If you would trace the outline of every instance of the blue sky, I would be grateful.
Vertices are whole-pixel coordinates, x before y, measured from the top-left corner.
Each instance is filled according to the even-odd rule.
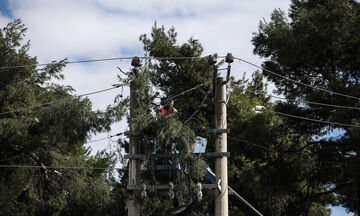
[[[230,52],[237,56],[251,61],[257,64],[261,64],[261,59],[253,55],[251,41],[252,33],[257,31],[259,21],[263,19],[269,19],[271,13],[274,8],[280,8],[285,11],[289,9],[290,0],[267,1],[263,0],[227,0],[223,1],[209,0],[176,0],[172,1],[152,0],[145,1],[137,0],[128,1],[110,0],[64,0],[60,1],[52,0],[0,0],[0,27],[4,26],[14,18],[20,18],[28,28],[27,37],[31,44],[30,54],[38,57],[39,63],[44,63],[65,58],[72,60],[104,58],[126,56],[143,55],[142,46],[138,39],[141,34],[150,32],[155,21],[167,28],[174,26],[178,34],[179,42],[183,42],[192,37],[199,39],[204,47],[204,55],[216,53],[223,55]],[[131,64],[127,61],[118,61],[114,62],[104,62],[93,64],[79,64],[69,65],[64,69],[65,79],[62,83],[73,86],[79,94],[106,88],[117,82],[116,76],[118,71],[116,67],[120,67],[124,70],[128,69]],[[90,96],[94,109],[103,109],[111,103],[118,91],[112,91]],[[245,64],[235,63],[233,67],[234,75],[240,79],[245,71],[249,77],[256,69]],[[113,126],[111,134],[114,134],[127,128],[126,122],[122,122]],[[112,143],[106,141],[92,144],[94,150],[101,149]],[[342,208],[333,208],[333,216],[339,216],[347,215]],[[103,138],[108,134],[93,135],[92,139]]]
[[[0,11],[1,15],[5,16],[9,18],[12,18],[12,14],[10,8],[9,10],[9,5],[7,0],[0,0]]]

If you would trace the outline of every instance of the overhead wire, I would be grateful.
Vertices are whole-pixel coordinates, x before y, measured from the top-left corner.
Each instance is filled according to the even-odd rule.
[[[71,61],[67,61],[63,62],[64,65],[68,64],[85,63],[96,62],[107,61],[122,60],[131,59],[134,57],[113,57],[115,58],[111,58],[93,59],[85,60]],[[29,67],[37,67],[50,65],[59,63],[55,61],[53,61],[49,63],[32,64],[22,65],[8,66],[4,66],[0,67],[0,70],[7,69],[11,69]]]
[[[205,83],[201,83],[203,84],[196,85],[196,86],[189,89],[183,91],[178,94],[176,94],[176,95],[166,99],[161,102],[156,103],[152,103],[156,105],[161,105],[161,103],[172,100],[187,93],[197,89],[207,84]]]
[[[238,57],[233,58],[263,70],[275,76],[277,76],[289,81],[314,89],[332,94],[350,98],[360,100],[360,98],[358,97],[332,91],[322,88],[310,85],[287,77],[262,67],[251,62]],[[88,63],[93,62],[110,61],[119,60],[128,60],[134,58],[131,56],[127,56],[125,57],[104,58],[98,59],[81,60],[75,61],[67,61],[62,64]],[[138,57],[141,59],[145,59],[166,60],[179,60],[196,59],[207,58],[205,57],[185,57],[187,56],[172,57],[166,56],[168,57],[149,57],[145,56],[143,57]],[[36,67],[40,66],[44,66],[53,64],[57,64],[55,63],[44,63],[40,64],[34,64],[22,65],[8,66],[4,66],[0,67],[0,70],[7,69],[18,68],[34,66]],[[224,58],[224,56],[220,56],[217,58]]]
[[[96,62],[110,61],[119,60],[130,60],[135,57],[133,56],[127,56],[123,57],[104,58],[96,59],[83,60],[73,61],[66,61],[61,63],[66,65],[69,64],[87,63]],[[137,57],[140,59],[145,59],[164,60],[185,60],[200,59],[205,58],[208,56],[202,57],[189,57],[185,56],[173,57],[168,56],[162,57],[149,57],[146,56],[142,57]],[[11,69],[29,67],[37,67],[50,65],[54,64],[58,64],[58,62],[54,61],[53,61],[49,63],[31,64],[22,65],[6,66],[2,66],[0,67],[0,71],[6,69]],[[222,58],[225,56],[220,56],[217,58]]]
[[[270,149],[262,145],[256,144],[247,140],[239,139],[233,137],[227,136],[227,138],[229,138],[235,141],[241,142],[245,144],[257,147],[265,150],[270,152],[277,153],[282,153],[282,152]],[[328,161],[318,160],[313,161],[315,162],[324,163],[328,163],[339,164],[353,162],[351,161]],[[352,161],[356,163],[358,162],[354,161]]]
[[[165,101],[168,101],[176,98],[189,92],[197,89],[207,84],[205,83],[201,83],[203,84],[200,84],[196,86],[186,90],[176,95],[166,99]]]
[[[300,119],[310,121],[321,123],[329,124],[332,125],[336,125],[348,127],[360,127],[357,125],[349,124],[345,123],[341,123],[328,121],[320,120],[304,117],[299,116],[290,114],[282,113],[283,112],[270,111],[278,115],[286,116],[288,117]]]
[[[281,97],[271,94],[266,94],[266,92],[262,92],[265,96],[270,97],[277,98],[275,99],[285,100],[293,102],[297,102],[301,103],[312,104],[321,106],[334,107],[334,108],[349,109],[360,110],[360,108],[359,107],[347,106],[338,105],[323,103],[310,101],[302,100],[291,99],[289,98]],[[256,91],[248,90],[248,89],[245,91],[256,93]]]
[[[332,91],[322,88],[318,87],[308,84],[295,80],[279,74],[277,73],[260,66],[246,60],[236,57],[233,58],[243,62],[258,68],[271,74],[275,76],[277,76],[284,79],[288,81],[294,82],[294,83],[308,87],[316,90],[321,91],[328,93],[345,97],[353,99],[360,100],[360,98],[358,97],[353,96],[345,94]]]
[[[0,168],[42,168],[43,170],[44,166],[46,169],[82,169],[99,170],[104,170],[119,169],[123,169],[120,167],[92,167],[74,166],[49,166],[43,165],[45,166],[29,165],[20,165],[6,164],[2,164],[1,163]]]
[[[208,96],[206,94],[205,96],[201,103],[198,107],[196,111],[185,121],[183,125],[185,125],[199,112],[206,100]]]
[[[300,116],[289,114],[284,113],[275,111],[268,110],[264,110],[264,111],[269,112],[275,113],[275,114],[289,117],[294,118],[310,121],[327,124],[334,125],[349,127],[360,127],[359,125],[350,124],[344,123],[334,122],[321,120],[310,118]],[[239,104],[252,108],[251,106],[244,103],[239,102],[235,102],[233,103]]]
[[[264,146],[257,144],[254,143],[246,140],[240,139],[239,139],[229,136],[226,137],[229,138],[233,140],[245,143],[249,145],[255,146],[259,148],[265,149],[265,150],[273,152],[278,152],[273,150],[272,150]]]
[[[85,143],[84,144],[84,145],[100,141],[108,139],[110,139],[117,136],[120,136],[124,133],[117,133],[119,134],[111,135],[106,137],[93,140],[89,141]]]
[[[80,98],[82,97],[91,95],[100,93],[111,90],[117,88],[118,88],[122,85],[114,85],[113,87],[100,90],[83,94],[79,95],[70,96],[62,99],[51,101],[46,103],[38,104],[28,107],[26,107],[18,109],[5,112],[0,113],[0,117],[2,115],[13,113],[16,112],[20,112],[26,110],[32,109],[49,105],[56,103],[62,102],[68,100],[74,99],[74,97],[76,98]]]

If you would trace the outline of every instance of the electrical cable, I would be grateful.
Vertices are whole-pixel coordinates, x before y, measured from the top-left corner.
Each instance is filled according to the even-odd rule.
[[[273,95],[269,95],[267,96],[271,96],[271,97],[283,100],[286,100],[294,102],[299,102],[304,103],[317,105],[331,107],[345,109],[349,109],[360,110],[360,108],[356,107],[347,106],[337,105],[322,103],[309,101],[303,100],[299,101],[297,100],[291,99],[280,97]]]
[[[201,87],[207,83],[203,83],[201,84],[200,84],[196,86],[186,90],[178,94],[163,101],[158,103],[152,103],[156,105],[162,105],[160,104],[170,100],[174,99],[185,94],[189,92],[197,89]]]
[[[184,91],[176,95],[165,100],[166,101],[172,100],[173,99],[182,95],[184,95],[184,94],[197,89],[205,85],[207,83],[203,83],[201,84],[200,84],[194,87]]]
[[[328,121],[320,120],[304,117],[299,116],[290,114],[282,113],[283,112],[279,112],[267,110],[265,111],[270,112],[275,113],[275,114],[289,117],[294,118],[310,121],[312,121],[314,122],[328,124],[332,125],[336,125],[348,127],[360,127],[360,126],[351,124],[344,123],[332,122]],[[252,107],[246,104],[240,102],[236,102],[234,103],[244,105],[251,108],[253,108]]]
[[[122,85],[117,84],[113,87],[97,91],[92,92],[79,95],[71,96],[62,99],[51,101],[46,103],[34,105],[35,106],[26,107],[10,111],[0,113],[0,116],[3,115],[22,111],[36,108],[45,106],[46,105],[50,105],[56,103],[57,103],[68,100],[74,99],[74,97],[76,98],[80,98],[82,97],[91,95],[100,93],[111,90],[117,88],[118,88]]]
[[[237,57],[233,57],[236,59],[263,70],[275,76],[277,76],[284,79],[307,87],[312,88],[316,90],[321,91],[332,94],[341,96],[358,100],[360,100],[360,98],[358,97],[353,96],[336,92],[331,91],[323,88],[317,87],[304,83],[301,82],[284,76],[267,69],[255,64],[243,59]]]
[[[227,138],[229,138],[235,141],[241,142],[249,145],[264,149],[270,152],[277,153],[281,153],[281,152],[273,150],[270,149],[264,146],[250,142],[251,141],[237,139],[233,137],[227,136]],[[326,163],[340,164],[344,163],[355,162],[356,164],[356,161],[327,161],[317,160],[313,162]]]
[[[207,95],[205,95],[205,96],[200,105],[199,105],[197,110],[184,122],[183,126],[184,126],[198,113],[202,107],[207,98]]]
[[[336,125],[348,127],[360,127],[357,125],[350,124],[344,123],[332,122],[328,121],[320,120],[309,118],[293,115],[279,112],[273,111],[272,112],[279,115],[280,115],[289,117],[294,118],[310,121],[321,123],[329,124],[332,125]]]
[[[242,140],[229,136],[226,137],[236,141],[243,142],[250,145],[258,147],[264,149],[268,151],[274,152],[278,152],[273,150],[272,150],[264,146],[257,144],[251,142],[246,140]]]
[[[45,166],[27,165],[18,165],[6,164],[2,164],[1,163],[0,168],[43,168],[45,167],[47,169],[82,169],[99,170],[104,170],[119,169],[123,169],[119,167],[110,168],[112,167],[89,167],[73,166],[69,167],[65,166]]]
[[[96,59],[83,60],[73,61],[67,61],[62,64],[68,65],[67,64],[87,63],[96,62],[110,61],[119,60],[130,60],[135,57],[133,56],[127,56],[123,57],[106,58]],[[164,57],[149,57],[143,56],[145,57],[137,57],[140,59],[145,59],[164,60],[185,60],[200,59],[208,57],[188,57],[184,56],[176,57],[168,57],[170,56]],[[52,61],[56,63],[50,63],[32,64],[22,65],[8,66],[4,66],[0,67],[0,71],[6,69],[11,69],[29,67],[37,67],[50,65],[59,63],[54,61]],[[224,56],[220,56],[217,58],[224,58]]]
[[[88,142],[84,143],[84,145],[89,144],[94,142],[103,141],[101,140],[111,139],[113,137],[120,136],[124,133],[117,133],[119,134],[112,135],[102,138],[94,140],[92,140]]]
[[[347,106],[337,105],[329,104],[325,103],[315,102],[303,100],[299,100],[291,99],[283,97],[281,97],[271,94],[266,94],[266,92],[261,92],[265,95],[263,96],[270,97],[277,98],[277,99],[290,101],[295,102],[297,102],[311,104],[323,106],[334,107],[334,108],[349,109],[360,110],[360,108],[358,107]],[[254,93],[258,93],[257,92],[252,90],[247,89],[245,91]]]

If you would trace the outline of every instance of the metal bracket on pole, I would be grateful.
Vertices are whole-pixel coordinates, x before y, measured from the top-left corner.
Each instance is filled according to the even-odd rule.
[[[221,193],[222,191],[221,182],[221,178],[220,178],[217,184],[217,188]]]
[[[229,128],[227,129],[210,129],[209,128],[208,133],[217,134],[226,133],[230,133],[230,129]]]
[[[230,152],[209,152],[205,153],[200,153],[199,155],[206,157],[230,157]]]
[[[145,186],[146,188],[146,190],[167,190],[171,189],[171,186],[169,184],[159,185],[147,185],[141,184],[143,185],[128,185],[127,188],[129,190],[142,190]],[[218,187],[218,185],[216,184],[202,184],[202,188],[205,189],[214,189]]]

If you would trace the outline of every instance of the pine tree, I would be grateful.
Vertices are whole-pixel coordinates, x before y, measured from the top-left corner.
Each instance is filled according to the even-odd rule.
[[[94,156],[89,156],[91,149],[83,146],[92,133],[108,131],[112,122],[118,120],[125,112],[126,101],[118,101],[104,112],[91,110],[91,103],[88,98],[82,99],[71,95],[72,87],[57,84],[52,80],[63,79],[61,72],[66,63],[66,59],[59,62],[53,62],[45,67],[40,69],[34,66],[16,67],[10,68],[15,65],[37,65],[36,58],[28,55],[29,43],[23,45],[23,39],[26,29],[20,20],[16,20],[0,30],[0,66],[5,68],[1,69],[0,88],[0,156],[1,164],[16,165],[37,166],[42,168],[0,168],[0,188],[1,192],[0,201],[1,215],[47,215],[58,214],[69,215],[74,213],[81,214],[101,214],[110,197],[110,187],[104,170],[93,170],[51,169],[46,166],[75,167],[111,167],[114,163],[114,155],[100,152]],[[43,103],[48,105],[40,106],[34,106]]]
[[[354,124],[358,123],[360,116],[357,110],[323,106],[312,104],[304,104],[299,101],[311,101],[321,103],[353,107],[359,107],[359,84],[359,60],[355,57],[359,51],[360,38],[359,40],[360,2],[353,0],[338,1],[334,0],[309,0],[305,1],[293,0],[290,9],[288,16],[280,10],[274,10],[270,22],[260,22],[258,33],[253,36],[254,52],[260,56],[265,58],[264,67],[279,74],[315,87],[311,88],[271,75],[264,70],[265,76],[275,83],[279,93],[284,94],[287,98],[299,100],[298,104],[287,102],[278,105],[276,109],[281,112],[317,119],[343,123]],[[344,132],[344,136],[334,139],[324,139],[312,143],[313,147],[318,153],[318,158],[333,162],[322,166],[324,179],[328,179],[328,185],[335,185],[335,187],[327,190],[325,188],[322,194],[337,193],[341,198],[339,204],[346,206],[348,210],[359,214],[360,210],[358,203],[360,191],[358,186],[359,178],[355,175],[348,175],[359,169],[356,165],[356,159],[359,152],[356,144],[352,141],[356,136],[353,128],[336,125],[327,125],[306,121],[292,120],[292,124],[297,125],[298,130],[313,136],[321,136],[336,129]],[[354,98],[341,96],[337,93],[353,96]],[[320,87],[328,92],[320,91]]]
[[[129,118],[129,125],[131,125],[131,133],[132,138],[137,140],[137,142],[141,143],[140,152],[148,156],[146,160],[142,162],[143,172],[141,173],[142,185],[172,184],[175,188],[166,192],[154,191],[145,191],[141,193],[135,193],[136,198],[141,205],[141,210],[142,214],[158,215],[168,215],[177,210],[182,206],[193,200],[196,183],[203,177],[206,169],[206,163],[198,156],[192,154],[195,141],[195,134],[192,129],[174,116],[166,116],[159,112],[159,108],[152,100],[154,93],[151,87],[152,85],[150,81],[152,66],[147,64],[138,71],[134,70],[131,76],[124,82],[131,83],[136,87],[136,92],[137,106],[133,111],[135,117]],[[182,169],[172,168],[169,172],[169,177],[157,176],[152,167],[152,163],[159,160],[150,158],[153,153],[165,153],[167,152],[176,156],[174,159],[164,159],[166,164],[174,163]],[[125,176],[122,181],[126,181]],[[155,150],[152,148],[156,146]]]

